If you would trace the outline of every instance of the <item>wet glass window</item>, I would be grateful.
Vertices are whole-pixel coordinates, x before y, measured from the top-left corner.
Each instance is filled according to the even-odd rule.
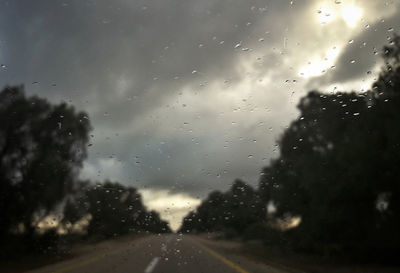
[[[400,35],[400,2],[367,0],[249,0],[245,1],[223,0],[62,0],[12,1],[0,0],[0,272],[143,272],[147,273],[188,272],[303,272],[388,273],[400,271]]]

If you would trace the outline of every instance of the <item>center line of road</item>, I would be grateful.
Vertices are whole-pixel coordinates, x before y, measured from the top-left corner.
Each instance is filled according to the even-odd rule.
[[[154,257],[150,263],[145,270],[144,273],[151,273],[153,271],[160,259],[160,257]]]

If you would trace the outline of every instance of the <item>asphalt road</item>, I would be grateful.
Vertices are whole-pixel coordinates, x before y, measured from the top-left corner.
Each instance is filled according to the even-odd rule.
[[[95,248],[76,257],[56,264],[49,265],[29,272],[42,273],[64,273],[68,272],[75,273],[107,273],[111,272],[120,273],[137,273],[141,272],[148,273],[208,273],[212,272],[225,273],[247,273],[254,272],[283,273],[286,272],[264,264],[258,263],[251,259],[233,253],[226,247],[218,247],[219,242],[208,240],[194,236],[170,234],[166,235],[155,235],[129,240],[114,242],[109,247]]]

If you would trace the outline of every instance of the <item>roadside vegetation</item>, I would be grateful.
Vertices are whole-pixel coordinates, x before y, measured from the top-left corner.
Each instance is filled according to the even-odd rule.
[[[90,181],[80,181],[79,172],[87,155],[87,147],[91,146],[90,139],[91,124],[86,113],[76,111],[74,107],[65,103],[55,105],[42,98],[35,96],[26,96],[22,86],[7,86],[0,93],[0,257],[0,261],[9,261],[33,254],[38,255],[43,254],[56,255],[71,242],[96,241],[130,234],[170,232],[168,225],[156,212],[147,210],[144,206],[140,195],[135,188],[107,181],[101,183]]]

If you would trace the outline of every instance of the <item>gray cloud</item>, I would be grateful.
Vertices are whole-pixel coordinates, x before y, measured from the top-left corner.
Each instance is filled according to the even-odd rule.
[[[6,77],[7,82],[21,83],[40,82],[37,86],[31,87],[27,90],[40,93],[51,98],[71,100],[79,105],[83,98],[91,104],[104,107],[91,110],[93,118],[102,119],[105,112],[112,113],[116,118],[106,126],[118,126],[132,118],[132,114],[147,111],[156,105],[164,97],[176,92],[184,85],[199,83],[203,80],[211,81],[216,78],[241,78],[235,67],[234,46],[243,40],[243,44],[260,25],[269,14],[258,10],[265,7],[264,1],[254,1],[247,3],[238,3],[206,1],[170,1],[146,2],[148,1],[114,1],[110,3],[106,1],[66,1],[38,1],[20,4],[13,2],[4,7],[3,23],[17,22],[17,29],[9,29],[4,35],[6,57],[5,62],[10,64]],[[120,107],[129,98],[137,97],[137,101],[132,108]],[[120,81],[125,81],[125,88],[117,87]],[[191,75],[194,70],[199,71],[200,77]],[[54,82],[58,87],[49,88]]]

